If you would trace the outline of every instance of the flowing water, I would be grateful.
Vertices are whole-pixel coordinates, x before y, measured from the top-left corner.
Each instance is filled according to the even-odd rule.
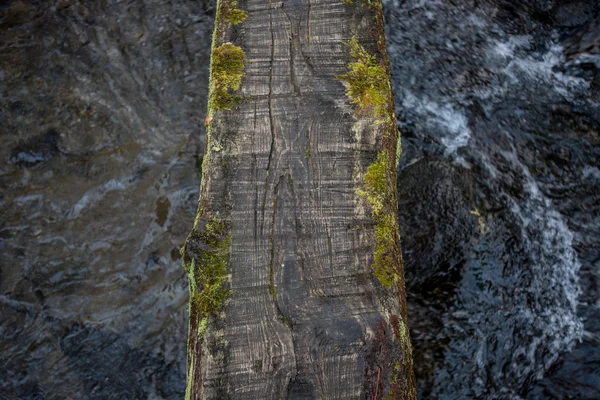
[[[551,2],[443,1],[408,1],[387,2],[387,36],[404,150],[399,177],[401,223],[409,289],[409,313],[422,398],[600,398],[600,368],[598,278],[600,233],[599,150],[600,106],[598,92],[600,57],[592,48],[582,54],[568,50],[586,46],[580,38],[600,35],[600,26],[593,18],[599,7],[584,1],[555,5]]]
[[[597,1],[391,0],[385,3],[388,45],[403,152],[399,172],[400,216],[409,298],[409,314],[420,398],[467,399],[600,398],[600,164],[600,5]],[[188,1],[88,2],[10,1],[0,7],[0,112],[2,116],[0,186],[0,399],[128,398],[179,399],[184,394],[187,284],[177,251],[193,221],[198,191],[213,4]]]

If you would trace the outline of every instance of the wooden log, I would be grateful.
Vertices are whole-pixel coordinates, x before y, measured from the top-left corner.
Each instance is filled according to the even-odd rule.
[[[276,2],[244,0],[219,3],[212,52],[207,141],[197,219],[181,253],[190,282],[190,310],[187,399],[353,399],[416,399],[406,311],[402,262],[397,224],[396,165],[398,136],[391,90],[380,0],[368,2],[329,0],[299,0]]]

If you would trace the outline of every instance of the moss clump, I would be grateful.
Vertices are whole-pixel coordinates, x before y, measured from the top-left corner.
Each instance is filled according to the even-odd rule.
[[[200,357],[200,351],[197,347],[198,343],[202,341],[208,327],[209,317],[219,313],[225,300],[229,297],[231,290],[227,288],[227,260],[229,251],[230,239],[225,233],[225,224],[217,218],[203,217],[204,208],[200,206],[194,226],[181,251],[183,266],[188,275],[190,297],[189,308],[190,320],[188,342],[188,378],[185,399],[189,399],[193,397],[194,376],[193,372],[196,367],[196,357]],[[204,229],[199,228],[204,222]]]
[[[195,245],[193,258],[184,254],[184,268],[188,274],[190,289],[190,302],[194,304],[196,310],[202,318],[218,314],[225,299],[230,295],[231,291],[226,287],[227,279],[227,258],[229,250],[230,238],[225,235],[225,227],[223,222],[215,218],[209,218],[203,230],[199,231],[193,230],[190,239]],[[202,328],[202,322],[198,329]]]
[[[399,247],[398,226],[394,209],[394,197],[391,192],[395,184],[394,169],[387,151],[383,150],[379,154],[376,162],[369,166],[364,178],[364,189],[358,190],[358,194],[367,200],[371,207],[372,216],[376,223],[375,232],[375,241],[374,262],[372,266],[375,275],[384,287],[391,287],[401,279],[399,269],[400,261],[399,257],[400,251]]]
[[[337,78],[348,83],[347,95],[356,106],[357,113],[364,115],[372,114],[381,123],[392,121],[389,110],[390,104],[392,104],[392,95],[388,72],[384,65],[378,62],[376,56],[369,53],[364,47],[360,45],[354,36],[348,43],[351,57],[356,60],[348,64],[349,71],[345,74],[337,76]]]
[[[245,61],[245,53],[241,48],[230,43],[226,43],[215,48],[212,53],[211,66],[211,76],[209,102],[209,108],[215,110],[230,109],[241,99],[234,95],[230,92],[239,90],[244,73]]]
[[[247,19],[248,15],[245,11],[236,8],[237,6],[237,1],[230,2],[223,1],[220,6],[220,16],[224,22],[232,25],[236,25],[243,22]]]
[[[383,286],[392,287],[396,282],[401,281],[401,264],[400,245],[396,215],[396,199],[395,190],[396,180],[395,167],[398,161],[396,157],[398,152],[397,129],[394,122],[393,105],[393,98],[389,76],[389,70],[384,59],[378,61],[376,56],[371,54],[353,37],[348,43],[351,56],[355,61],[349,63],[349,70],[346,74],[336,77],[347,83],[347,95],[355,106],[358,114],[374,117],[384,130],[383,141],[384,149],[378,155],[376,162],[369,166],[364,177],[364,188],[358,191],[359,195],[365,198],[371,207],[372,216],[376,223],[375,232],[375,245],[373,271]],[[389,146],[393,142],[393,147]]]

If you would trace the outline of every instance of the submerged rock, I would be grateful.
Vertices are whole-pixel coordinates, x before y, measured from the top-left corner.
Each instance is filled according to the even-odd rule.
[[[211,3],[203,2],[18,0],[0,4],[0,141],[0,183],[2,190],[0,197],[0,365],[0,398],[182,398],[185,388],[185,347],[187,286],[177,252],[194,220],[199,182],[194,159],[202,157],[203,120],[206,110],[209,50],[213,24]]]

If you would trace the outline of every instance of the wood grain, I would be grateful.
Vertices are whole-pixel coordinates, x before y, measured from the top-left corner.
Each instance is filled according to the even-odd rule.
[[[236,6],[249,14],[247,20],[233,27],[221,22],[216,45],[230,41],[244,50],[246,57],[245,75],[239,93],[245,99],[232,109],[214,112],[203,174],[199,221],[210,216],[225,221],[231,242],[228,264],[231,294],[218,317],[211,317],[204,336],[197,336],[198,316],[191,312],[190,332],[191,364],[191,398],[222,399],[378,399],[390,394],[398,365],[408,365],[403,379],[412,386],[393,398],[415,398],[411,356],[398,345],[390,319],[394,314],[407,324],[402,289],[384,289],[372,273],[374,224],[365,201],[355,192],[362,187],[365,169],[375,161],[383,143],[381,130],[369,117],[358,117],[345,93],[344,83],[335,77],[346,72],[350,57],[347,42],[354,36],[380,58],[377,41],[383,38],[372,7],[360,4],[350,5],[338,0],[300,0],[277,2],[242,0]]]

